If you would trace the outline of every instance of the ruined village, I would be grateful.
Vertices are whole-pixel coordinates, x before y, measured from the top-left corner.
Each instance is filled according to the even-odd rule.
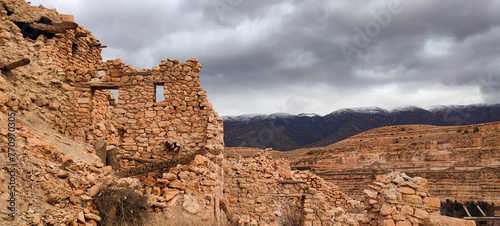
[[[429,180],[422,177],[413,177],[402,171],[371,175],[370,182],[359,185],[335,184],[308,170],[293,170],[289,161],[274,157],[271,149],[261,150],[252,157],[245,157],[224,145],[223,121],[207,98],[206,91],[201,87],[198,73],[203,70],[203,64],[193,57],[185,62],[167,58],[151,69],[136,69],[119,59],[103,61],[101,50],[107,46],[75,21],[72,15],[60,14],[54,9],[31,5],[23,0],[2,0],[0,4],[0,136],[0,207],[0,225],[273,225],[410,225],[477,225],[474,221],[441,216],[440,212],[441,200],[429,191]],[[347,194],[350,189],[357,189],[362,195],[354,198]],[[157,90],[163,90],[164,100],[156,101]],[[498,197],[500,189],[496,183],[496,192],[489,195]],[[118,101],[109,90],[118,90]],[[489,177],[493,184],[498,182],[498,176]]]

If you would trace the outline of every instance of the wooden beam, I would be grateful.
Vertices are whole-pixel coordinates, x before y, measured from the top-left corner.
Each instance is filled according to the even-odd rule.
[[[293,184],[306,183],[305,181],[301,181],[289,180],[277,180],[278,183],[285,184]]]
[[[12,70],[18,67],[24,66],[30,63],[30,60],[25,58],[20,60],[19,60],[6,65],[2,67],[0,67],[1,70],[8,71]]]
[[[477,207],[480,211],[485,218],[486,216],[486,215],[480,207],[479,205],[476,205]]]
[[[49,25],[65,29],[74,29],[78,28],[78,24],[74,22],[63,22],[59,23],[53,23]]]
[[[118,88],[121,86],[129,85],[131,83],[117,82],[87,82],[85,83],[80,83],[82,87],[100,88],[107,88],[111,89]]]
[[[282,194],[260,194],[264,196],[282,197],[303,197],[308,195],[309,194],[302,193],[298,193],[284,194],[280,193]]]
[[[148,82],[150,82],[155,84],[168,83],[174,83],[174,81],[168,80],[159,80],[147,79],[143,81]]]
[[[138,71],[136,72],[125,72],[121,73],[124,75],[122,76],[127,76],[142,75],[151,75],[151,71]]]
[[[464,219],[468,220],[481,221],[500,221],[500,217],[464,217]]]
[[[90,43],[89,46],[92,47],[100,47],[101,45],[101,43],[95,42],[94,43]]]
[[[466,206],[464,205],[462,205],[468,216],[471,217],[471,215]]]
[[[125,159],[137,161],[141,162],[152,163],[157,163],[162,162],[161,160],[151,159],[142,158],[138,157],[126,156],[121,157],[124,159]]]
[[[76,29],[78,26],[79,25],[73,22],[61,22],[63,23],[47,24],[37,23],[33,23],[29,24],[30,27],[37,30],[44,31],[44,32],[56,34],[57,33],[64,33],[69,29]]]
[[[76,32],[75,35],[77,37],[87,37],[87,33],[83,32]]]

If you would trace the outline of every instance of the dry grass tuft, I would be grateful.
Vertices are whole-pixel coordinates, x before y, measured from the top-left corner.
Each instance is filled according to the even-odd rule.
[[[105,187],[101,192],[99,196],[95,197],[95,202],[101,214],[102,221],[100,223],[107,226],[140,226],[145,224],[149,216],[149,212],[147,212],[147,198],[135,192],[130,188],[115,188]]]

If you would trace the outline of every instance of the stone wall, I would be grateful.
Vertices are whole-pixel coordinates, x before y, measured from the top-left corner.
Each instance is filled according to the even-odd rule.
[[[335,222],[352,225],[358,224],[354,217],[346,215],[362,211],[362,204],[339,191],[338,187],[307,171],[291,171],[289,163],[284,160],[273,160],[271,156],[271,150],[267,150],[254,158],[245,159],[241,158],[226,159],[223,164],[225,186],[223,196],[232,220],[241,225],[284,225],[290,215],[300,215],[305,225],[333,225]],[[295,211],[290,212],[291,205]]]
[[[377,175],[375,182],[363,191],[365,196],[365,209],[368,211],[367,216],[362,222],[370,225],[382,225],[389,226],[396,225],[400,226],[423,225],[448,225],[446,224],[435,224],[430,222],[446,221],[447,217],[441,218],[439,209],[441,204],[440,200],[431,196],[428,189],[428,182],[425,178],[419,177],[410,177],[403,173],[394,171],[387,175]],[[461,225],[476,225],[473,221],[460,220]]]
[[[116,147],[121,167],[135,166],[142,163],[126,157],[142,158],[148,160],[162,160],[171,159],[177,155],[182,156],[204,148],[217,155],[223,148],[223,132],[222,121],[212,107],[205,92],[201,87],[198,74],[203,66],[194,57],[184,63],[174,60],[161,61],[159,65],[147,70],[137,70],[118,59],[102,62],[101,51],[104,46],[87,30],[73,22],[73,16],[59,14],[55,10],[31,6],[23,0],[1,1],[0,42],[1,66],[22,59],[27,59],[31,61],[28,65],[9,71],[1,71],[0,107],[3,112],[22,110],[36,112],[56,129],[75,140],[91,144],[100,139]],[[165,100],[156,101],[156,90],[158,86],[164,86],[163,96]],[[119,95],[117,101],[111,96],[110,89],[117,89]]]

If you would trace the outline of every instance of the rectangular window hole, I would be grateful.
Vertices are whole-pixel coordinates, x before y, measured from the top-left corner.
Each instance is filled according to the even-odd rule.
[[[155,84],[155,91],[156,95],[155,93],[156,102],[164,101],[165,100],[164,93],[164,85],[160,84]]]
[[[113,96],[115,100],[115,103],[117,103],[119,98],[118,89],[110,89],[110,91]]]

